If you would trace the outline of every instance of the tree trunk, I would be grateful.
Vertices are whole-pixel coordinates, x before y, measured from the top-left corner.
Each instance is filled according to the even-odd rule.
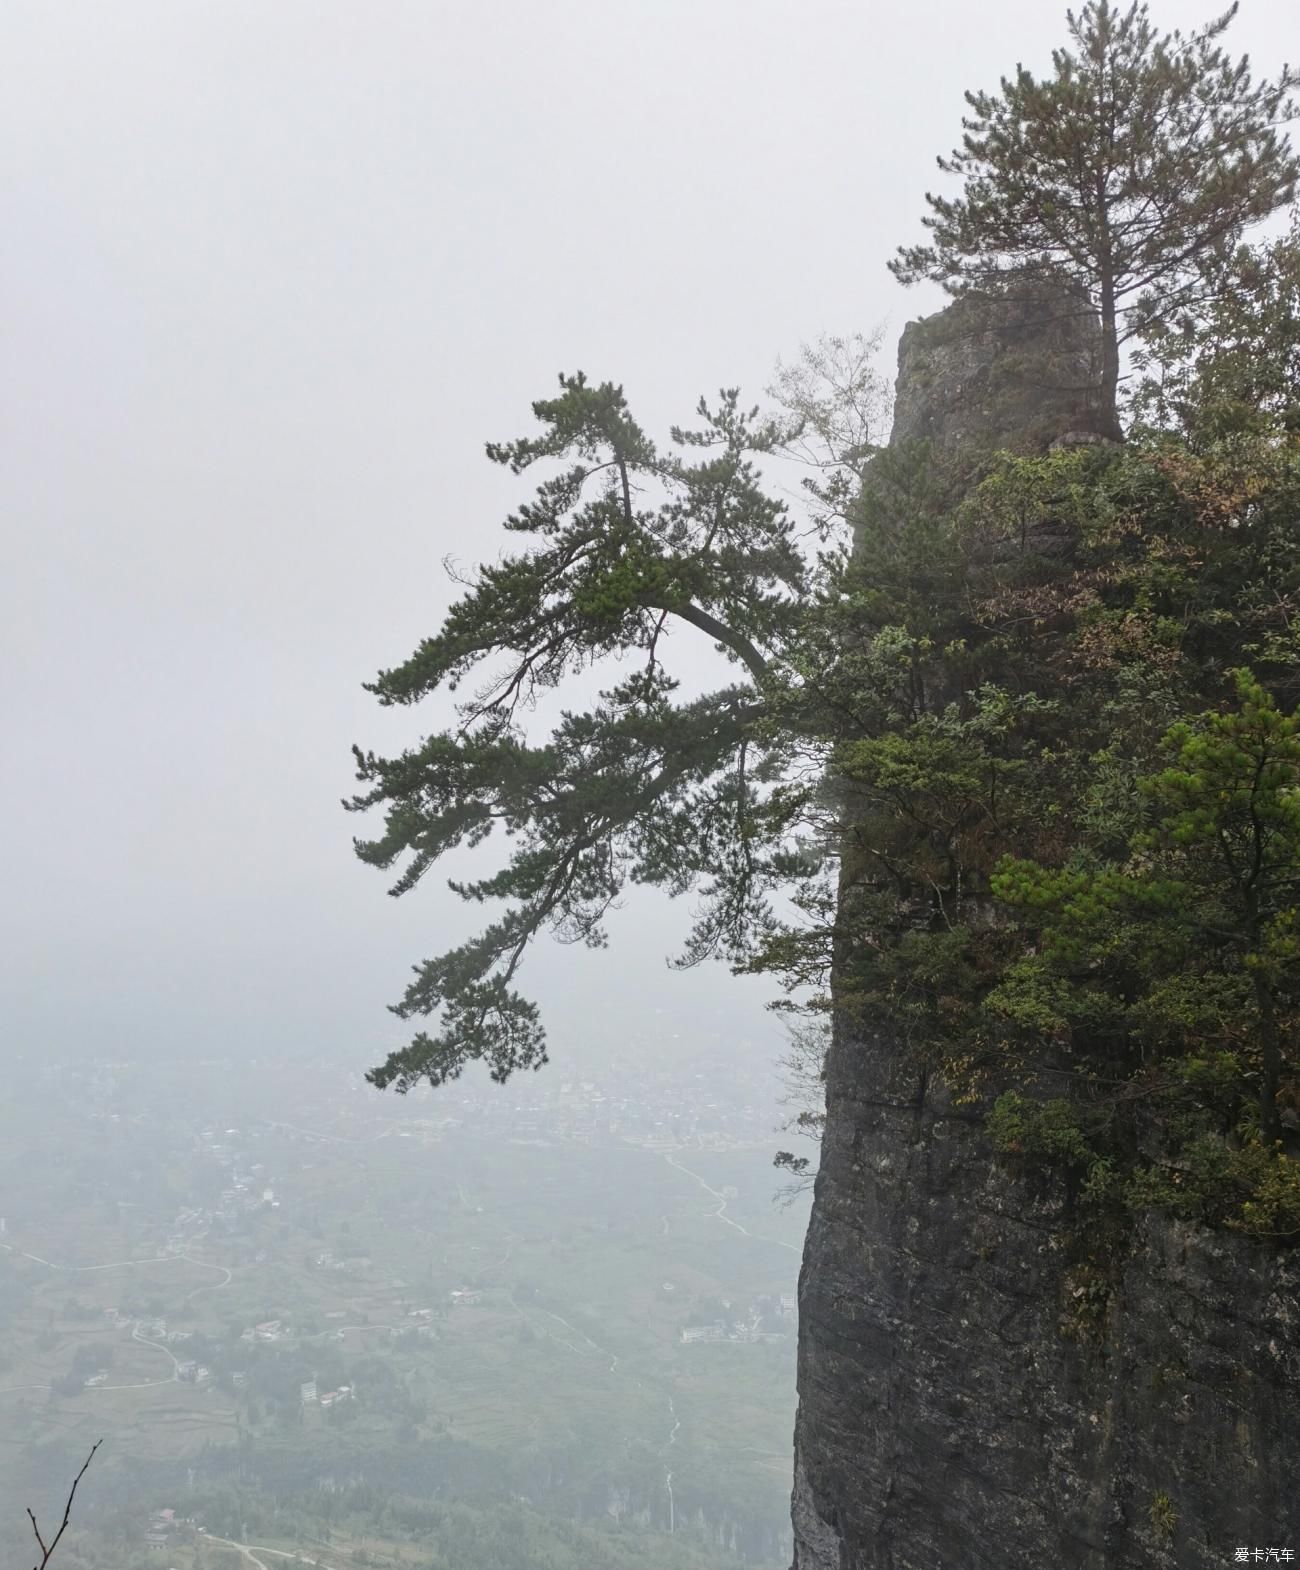
[[[1282,1137],[1282,1130],[1277,1098],[1281,1080],[1282,1054],[1273,996],[1266,983],[1256,974],[1254,986],[1261,1014],[1261,1075],[1260,1098],[1261,1133],[1265,1143],[1271,1145]]]
[[[1101,290],[1102,362],[1099,395],[1099,434],[1118,441],[1124,439],[1118,413],[1118,385],[1120,369],[1115,292],[1113,280],[1104,276]]]

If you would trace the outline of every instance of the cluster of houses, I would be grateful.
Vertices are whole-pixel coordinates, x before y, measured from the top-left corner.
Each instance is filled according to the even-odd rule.
[[[793,1295],[784,1294],[775,1299],[760,1299],[758,1303],[750,1305],[743,1320],[714,1320],[704,1324],[685,1326],[679,1331],[682,1344],[729,1342],[747,1344],[774,1342],[785,1339],[787,1330],[769,1328],[774,1322],[793,1323],[797,1315],[797,1302]]]
[[[178,1242],[183,1245],[204,1233],[215,1221],[231,1227],[253,1212],[280,1209],[280,1202],[269,1185],[265,1166],[258,1162],[251,1163],[247,1170],[242,1170],[239,1159],[229,1144],[241,1138],[239,1129],[228,1129],[222,1134],[204,1130],[199,1136],[209,1155],[230,1174],[228,1185],[220,1191],[218,1206],[210,1208],[189,1207],[178,1214],[167,1242],[170,1248]]]
[[[682,1344],[702,1342],[727,1342],[749,1344],[764,1342],[776,1342],[785,1339],[786,1332],[762,1331],[749,1324],[739,1325],[729,1325],[719,1320],[700,1326],[683,1327],[680,1333]]]
[[[221,1192],[219,1203],[213,1207],[191,1206],[181,1209],[173,1219],[164,1241],[156,1246],[156,1257],[178,1256],[185,1254],[215,1227],[232,1231],[251,1214],[280,1208],[272,1187],[262,1185],[250,1176],[243,1175]]]
[[[313,1264],[318,1269],[327,1269],[339,1272],[354,1270],[368,1270],[373,1262],[368,1256],[354,1256],[345,1260],[337,1259],[332,1250],[325,1249],[313,1256]]]
[[[174,1509],[166,1508],[151,1512],[144,1535],[145,1544],[152,1547],[166,1546],[169,1539],[182,1523],[178,1519]]]
[[[316,1380],[305,1381],[301,1386],[301,1402],[303,1406],[318,1404],[321,1408],[328,1409],[337,1403],[354,1400],[354,1391],[350,1385],[340,1385],[337,1390],[319,1393]]]
[[[272,1343],[283,1340],[292,1333],[280,1319],[272,1319],[244,1329],[241,1333],[240,1340],[245,1343],[261,1342]]]

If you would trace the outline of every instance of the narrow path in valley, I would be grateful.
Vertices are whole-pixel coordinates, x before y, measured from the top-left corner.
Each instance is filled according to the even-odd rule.
[[[618,1355],[614,1354],[607,1348],[601,1346],[558,1314],[543,1307],[540,1311],[563,1325],[573,1334],[579,1337],[600,1355],[611,1359],[609,1370],[612,1373],[616,1372],[619,1359]]]
[[[50,1261],[43,1257],[8,1244],[0,1244],[0,1248],[55,1270],[67,1272],[89,1272],[121,1268],[149,1266],[167,1263],[187,1257],[180,1254],[162,1254],[144,1259],[122,1260],[93,1265],[65,1265]],[[195,1264],[199,1261],[188,1261]]]
[[[618,1374],[620,1357],[601,1345],[553,1310],[532,1306],[532,1312],[540,1312],[561,1325],[599,1355],[610,1359],[609,1373]],[[669,1434],[661,1448],[661,1454],[669,1452],[676,1443],[681,1421],[676,1412],[672,1394],[666,1393],[672,1424]],[[673,1486],[673,1472],[665,1460],[665,1484],[669,1505],[669,1532],[675,1531],[675,1500]],[[472,1203],[461,1181],[456,1186],[459,1200],[464,1210],[478,1214],[484,1209]],[[551,1331],[551,1339],[580,1358],[586,1355],[580,1347]],[[529,1311],[521,1307],[508,1286],[505,1290],[506,1299],[512,1308],[525,1322],[529,1322]],[[493,1225],[513,1244],[520,1239],[518,1234],[495,1217],[489,1217]],[[625,1371],[620,1377],[631,1377],[639,1390],[645,1390],[644,1380]],[[661,1216],[663,1235],[670,1235],[670,1223],[668,1214]],[[703,1185],[703,1180],[677,1163],[672,1164]],[[721,1195],[710,1189],[720,1201],[721,1208],[725,1210],[725,1202]],[[739,1225],[722,1216],[732,1226]]]
[[[179,1362],[166,1345],[141,1335],[137,1326],[132,1332],[132,1339],[142,1344],[163,1352],[172,1361],[172,1373],[167,1378],[123,1384],[84,1385],[81,1394],[95,1394],[101,1391],[121,1391],[151,1388],[179,1382]]]
[[[189,1293],[182,1301],[183,1305],[191,1302],[194,1297],[201,1293],[218,1290],[229,1285],[233,1275],[231,1268],[212,1264],[194,1259],[187,1253],[181,1256],[200,1268],[220,1270],[225,1278],[220,1282],[201,1285]]]
[[[690,1177],[718,1201],[718,1208],[713,1213],[714,1217],[749,1238],[782,1247],[797,1254],[801,1253],[801,1249],[796,1245],[780,1240],[753,1233],[725,1214],[728,1202],[726,1198],[696,1173],[687,1168],[673,1158],[672,1154],[665,1152],[664,1159],[670,1166]]]
[[[228,1284],[232,1276],[229,1268],[194,1259],[187,1252],[159,1254],[148,1258],[112,1261],[93,1265],[70,1265],[57,1263],[13,1245],[0,1243],[0,1247],[16,1255],[55,1270],[72,1273],[93,1272],[120,1268],[143,1267],[183,1261],[199,1268],[217,1270],[223,1274],[224,1281],[195,1289],[195,1292],[214,1289]]]
[[[80,1393],[84,1395],[110,1391],[121,1391],[151,1388],[178,1382],[178,1361],[164,1344],[142,1337],[137,1330],[132,1331],[132,1339],[163,1352],[172,1360],[173,1372],[165,1378],[124,1384],[85,1385]],[[50,1390],[48,1383],[22,1386],[0,1387],[0,1394],[39,1390]]]
[[[616,1373],[620,1359],[618,1355],[597,1343],[587,1334],[580,1330],[561,1315],[549,1309],[537,1307],[533,1311],[542,1313],[564,1326],[573,1335],[579,1338],[599,1355],[610,1359],[609,1372]],[[516,1242],[520,1241],[519,1234],[494,1217],[488,1216],[489,1221],[507,1240],[506,1251],[497,1262],[496,1268],[503,1268],[510,1257]],[[456,1186],[459,1198],[463,1208],[476,1214],[483,1212],[483,1207],[472,1204],[465,1191],[463,1183],[458,1182]],[[527,1311],[518,1304],[510,1288],[502,1287],[513,1309],[527,1321]],[[584,1356],[582,1349],[557,1336],[551,1337],[579,1356]]]
[[[665,1466],[665,1482],[670,1510],[669,1533],[673,1534],[675,1530],[675,1504],[672,1483],[673,1474],[671,1469]],[[676,1443],[677,1433],[681,1426],[680,1421],[676,1414],[673,1399],[670,1393],[668,1400],[670,1415],[673,1419],[673,1425],[665,1445],[665,1449],[669,1449]]]

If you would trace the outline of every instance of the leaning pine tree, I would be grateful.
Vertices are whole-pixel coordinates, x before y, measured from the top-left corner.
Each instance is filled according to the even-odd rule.
[[[928,194],[930,243],[901,248],[890,268],[903,283],[933,279],[954,294],[999,298],[1064,276],[1101,319],[1102,357],[1096,390],[1100,433],[1118,438],[1121,349],[1127,341],[1167,325],[1235,286],[1231,269],[1223,267],[1245,230],[1292,200],[1300,167],[1278,127],[1295,113],[1289,96],[1298,78],[1285,66],[1277,81],[1253,82],[1246,57],[1234,62],[1218,45],[1238,5],[1192,36],[1156,33],[1142,2],[1120,12],[1106,0],[1090,0],[1078,15],[1067,13],[1073,47],[1053,51],[1053,74],[1040,80],[1022,66],[993,93],[968,92],[963,144],[937,166],[965,183],[959,197]]]
[[[441,631],[370,687],[383,704],[413,704],[438,689],[454,690],[486,661],[499,666],[458,709],[458,723],[393,761],[355,750],[363,792],[345,805],[355,810],[386,806],[385,833],[356,847],[363,861],[385,868],[404,863],[392,893],[407,893],[454,845],[477,845],[499,828],[516,842],[507,865],[489,878],[451,886],[470,901],[504,900],[509,908],[477,937],[420,966],[395,1011],[401,1018],[441,1014],[438,1034],[421,1031],[368,1077],[379,1087],[454,1079],[469,1060],[484,1059],[496,1080],[546,1061],[537,1008],[512,985],[528,945],[541,932],[599,947],[605,915],[628,882],[660,885],[676,895],[701,885],[704,901],[684,958],[690,963],[718,953],[738,960],[756,934],[776,926],[767,898],[815,863],[798,841],[818,793],[816,767],[799,783],[789,768],[810,727],[788,723],[791,664],[815,589],[787,507],[764,492],[754,461],[794,435],[792,426],[744,412],[732,390],[711,410],[701,401],[702,430],[673,430],[676,451],[660,452],[634,421],[619,387],[591,385],[580,375],[561,378],[561,396],[534,404],[542,435],[487,449],[491,458],[519,474],[545,459],[562,465],[504,525],[535,548],[481,568],[471,592],[452,609]],[[613,655],[637,663],[586,713],[565,713],[543,745],[530,745],[521,724],[535,694]],[[736,667],[737,679],[701,697],[680,701],[668,663],[671,634],[709,639]]]

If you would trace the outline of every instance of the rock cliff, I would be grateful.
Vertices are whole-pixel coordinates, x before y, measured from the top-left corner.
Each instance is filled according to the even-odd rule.
[[[1068,1219],[1065,1193],[1016,1180],[992,1158],[978,1112],[954,1104],[941,1085],[920,1079],[895,1040],[839,1022],[827,1064],[827,1124],[800,1284],[799,1403],[793,1507],[796,1570],[1150,1570],[1231,1565],[1239,1548],[1290,1548],[1300,1563],[1300,1257],[1150,1216],[1134,1232],[1094,1335],[1070,1337],[1080,1306],[1062,1247]],[[1062,309],[1043,334],[1023,314],[980,318],[961,305],[907,328],[900,345],[894,443],[926,437],[937,455],[972,442],[1042,451],[1056,441],[1085,439],[1095,427],[1086,395],[1096,326],[1079,310]]]

